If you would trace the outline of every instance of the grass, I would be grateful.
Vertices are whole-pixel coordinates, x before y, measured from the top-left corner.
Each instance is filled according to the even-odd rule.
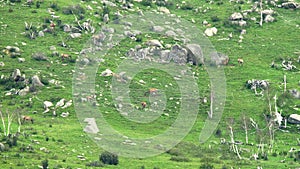
[[[249,22],[242,44],[237,42],[241,28],[223,25],[230,14],[238,10],[239,6],[243,9],[251,8],[251,4],[239,4],[222,1],[223,4],[214,3],[210,5],[204,1],[186,1],[194,8],[190,10],[175,9],[175,5],[182,2],[173,0],[174,5],[169,7],[171,12],[189,21],[194,19],[199,30],[204,31],[206,27],[202,26],[202,21],[206,20],[218,29],[218,35],[208,38],[219,52],[227,54],[230,58],[229,66],[224,67],[226,77],[227,89],[226,104],[222,119],[218,127],[222,132],[221,136],[213,135],[205,144],[199,144],[199,135],[206,119],[210,104],[200,104],[197,120],[189,133],[179,144],[169,151],[158,156],[142,159],[119,157],[119,164],[115,166],[106,165],[104,168],[163,168],[198,168],[207,162],[217,168],[227,167],[254,168],[261,166],[265,168],[294,168],[300,165],[296,158],[288,153],[291,147],[298,149],[297,139],[300,131],[296,125],[288,124],[289,134],[277,129],[275,133],[275,141],[273,151],[277,153],[277,157],[268,152],[268,160],[248,160],[252,154],[257,152],[257,135],[253,127],[249,132],[249,142],[255,145],[243,145],[239,147],[250,151],[243,150],[241,155],[246,159],[239,160],[229,149],[229,145],[219,145],[220,137],[229,139],[227,125],[230,118],[234,118],[234,128],[236,140],[244,141],[245,134],[242,128],[241,116],[244,114],[258,122],[260,128],[264,128],[265,124],[263,113],[267,113],[268,107],[266,96],[262,97],[258,96],[244,86],[246,81],[250,79],[268,79],[271,84],[270,96],[281,96],[283,92],[283,75],[287,76],[287,89],[299,88],[299,71],[287,71],[269,68],[274,59],[279,65],[282,59],[292,59],[298,68],[300,64],[295,62],[298,56],[294,54],[299,48],[298,38],[300,29],[295,26],[300,24],[299,19],[299,10],[291,10],[276,8],[277,15],[275,23],[267,23],[260,27],[254,22]],[[49,84],[35,92],[24,96],[5,96],[4,86],[0,85],[0,103],[2,111],[18,111],[22,114],[32,116],[35,120],[35,124],[25,123],[22,127],[22,133],[18,141],[18,145],[8,150],[0,153],[1,159],[0,164],[2,168],[38,168],[43,160],[48,159],[49,168],[89,168],[85,164],[98,160],[100,155],[104,150],[98,147],[83,130],[76,115],[74,107],[63,110],[58,110],[58,114],[64,111],[71,112],[68,118],[52,117],[51,113],[43,114],[43,101],[48,100],[55,103],[63,97],[68,100],[72,99],[72,80],[75,63],[65,61],[65,67],[58,56],[51,56],[50,46],[56,46],[58,52],[70,54],[74,58],[78,57],[76,52],[80,52],[86,41],[90,38],[90,34],[83,34],[80,38],[72,40],[67,39],[69,35],[56,26],[55,33],[45,33],[45,37],[41,37],[31,40],[20,33],[25,32],[24,21],[37,27],[43,24],[45,18],[52,18],[47,12],[51,1],[41,3],[40,8],[22,6],[23,2],[10,5],[0,1],[0,34],[1,38],[0,45],[1,50],[7,46],[18,46],[21,50],[21,56],[26,59],[25,63],[18,63],[17,59],[6,56],[0,59],[6,65],[0,68],[1,74],[8,76],[18,67],[28,78],[36,74],[48,80],[54,79],[61,82],[60,86]],[[148,124],[136,123],[123,117],[115,108],[109,86],[112,82],[110,77],[102,77],[98,76],[102,71],[108,68],[114,71],[122,60],[121,58],[129,48],[140,43],[125,39],[120,46],[112,49],[108,55],[104,57],[105,61],[98,69],[96,81],[100,87],[96,89],[97,97],[101,93],[104,97],[98,97],[99,111],[104,112],[105,119],[114,129],[125,135],[140,138],[145,138],[162,133],[176,120],[180,106],[175,102],[180,102],[178,92],[178,86],[172,78],[165,72],[157,70],[145,70],[137,74],[129,85],[131,102],[135,106],[139,107],[141,101],[150,102],[149,98],[144,96],[144,92],[153,87],[163,89],[168,99],[171,95],[174,99],[167,102],[164,113],[168,113],[169,117],[163,116]],[[65,1],[57,0],[57,4],[61,8],[56,12],[63,24],[75,24],[73,15],[62,15],[62,9],[71,5],[82,4],[80,6],[91,5],[95,11],[86,11],[84,19],[91,18],[96,30],[100,30],[101,18],[93,16],[93,12],[104,12],[89,1]],[[203,67],[190,66],[197,78],[199,88],[200,98],[209,97],[209,82],[207,73]],[[294,113],[300,113],[290,107],[300,104],[299,100],[289,99],[286,105],[280,108],[285,116]],[[48,61],[36,61],[31,58],[32,53],[43,51],[48,56]],[[150,33],[151,38],[161,39],[166,43],[174,44],[174,40]],[[228,36],[229,32],[233,32],[233,39],[226,41],[218,40]],[[111,19],[118,7],[109,7]],[[237,58],[243,58],[245,64],[241,67],[237,63]],[[148,10],[142,4],[135,2],[135,6],[143,10]],[[15,120],[12,129],[13,133],[17,131],[17,124]],[[58,45],[63,40],[67,44],[67,48]],[[212,16],[217,16],[220,21],[212,22]],[[150,38],[140,34],[143,42]],[[211,7],[206,13],[202,12],[205,7]],[[84,156],[86,160],[79,160],[78,155]],[[141,79],[145,81],[145,85],[138,83]],[[157,8],[154,3],[151,8]],[[0,132],[4,131],[1,125]],[[24,47],[20,42],[25,42]],[[32,13],[33,9],[38,13]],[[43,147],[50,151],[44,151]],[[284,163],[279,162],[285,159]],[[99,2],[98,6],[103,6]],[[33,98],[31,103],[29,98]]]

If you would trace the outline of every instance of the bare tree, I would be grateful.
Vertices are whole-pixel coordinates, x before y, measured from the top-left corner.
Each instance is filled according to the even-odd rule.
[[[2,123],[4,131],[4,136],[8,136],[10,134],[11,128],[11,124],[13,120],[14,116],[14,113],[10,113],[7,111],[6,110],[7,118],[7,125],[3,116],[3,114],[1,110],[0,109],[0,114],[2,121]]]
[[[247,115],[243,114],[242,117],[243,124],[242,125],[243,130],[244,128],[245,134],[245,141],[247,145],[249,143],[248,138],[248,131],[250,127],[251,127],[249,118],[245,116]]]
[[[232,118],[230,118],[228,124],[229,131],[229,135],[231,140],[230,145],[230,150],[234,152],[238,157],[240,159],[242,159],[240,155],[238,147],[234,139],[234,132],[233,127],[234,119]]]
[[[260,0],[260,21],[259,25],[262,26],[263,24],[263,0]]]

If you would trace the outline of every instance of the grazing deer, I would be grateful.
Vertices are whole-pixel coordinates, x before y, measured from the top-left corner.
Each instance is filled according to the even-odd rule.
[[[34,119],[32,117],[28,116],[21,116],[22,122],[23,123],[26,121],[31,121],[32,125],[34,123]]]
[[[237,60],[240,65],[243,65],[244,61],[242,60],[244,59],[238,58],[238,60]]]
[[[61,54],[61,58],[63,62],[65,59],[70,59],[72,57],[68,54]]]
[[[156,95],[157,95],[158,91],[158,89],[156,88],[151,88],[146,92],[145,91],[144,96],[149,95],[153,95],[151,96]]]
[[[144,109],[147,105],[147,103],[145,102],[141,102],[142,108]]]

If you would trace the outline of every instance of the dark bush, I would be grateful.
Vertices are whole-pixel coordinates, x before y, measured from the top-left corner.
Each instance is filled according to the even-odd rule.
[[[144,6],[152,6],[152,0],[142,0],[140,3]]]
[[[32,54],[32,58],[38,61],[46,61],[48,59],[46,55],[42,52],[37,52]]]
[[[180,8],[183,10],[192,10],[193,9],[193,5],[189,3],[187,3]]]
[[[217,17],[219,16],[212,16],[211,18],[212,22],[217,22],[221,20]]]
[[[170,159],[170,160],[178,162],[188,162],[191,160],[189,158],[182,156],[172,156]]]
[[[91,167],[104,167],[104,164],[102,162],[98,161],[95,161],[91,162],[87,164],[86,165],[86,166]]]
[[[214,166],[210,164],[206,163],[205,163],[201,165],[199,169],[214,169]]]
[[[106,152],[103,152],[100,156],[100,161],[104,163],[105,164],[113,165],[117,165],[119,163],[118,159],[118,155],[114,154],[110,152],[104,151]]]
[[[50,4],[50,8],[51,8],[56,11],[58,11],[60,8],[56,2],[51,2]]]
[[[43,169],[48,169],[48,160],[46,160],[48,159],[44,160],[41,162],[42,166]]]
[[[85,10],[82,6],[78,5],[70,5],[72,6],[64,7],[62,12],[67,15],[76,14],[76,15],[85,14]]]

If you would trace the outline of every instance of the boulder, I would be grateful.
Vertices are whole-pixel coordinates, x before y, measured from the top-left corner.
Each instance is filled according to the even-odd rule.
[[[161,26],[153,26],[151,29],[152,31],[157,32],[162,32],[166,29]]]
[[[107,69],[106,70],[102,72],[100,76],[106,76],[104,77],[111,76],[113,75],[113,72],[111,70]]]
[[[296,114],[291,114],[288,118],[288,122],[292,124],[300,124],[300,115]]]
[[[18,58],[18,62],[21,63],[25,62],[25,58]]]
[[[206,36],[210,36],[209,37],[214,35],[217,34],[217,30],[218,32],[217,28],[213,27],[211,28],[207,28],[204,33]]]
[[[264,18],[264,22],[268,23],[269,22],[274,22],[275,18],[270,15],[266,15],[265,20]]]
[[[211,56],[212,64],[217,65],[227,65],[229,61],[229,57],[227,55],[217,52],[215,52],[211,54]]]
[[[184,48],[179,45],[175,44],[177,45],[172,46],[172,47],[169,54],[169,59],[171,60],[172,58],[174,62],[178,64],[186,64],[187,62],[187,56],[188,52],[187,49]]]
[[[37,75],[34,75],[32,78],[32,85],[35,86],[44,86],[44,84],[42,83]]]
[[[11,76],[14,80],[16,80],[20,78],[21,77],[21,73],[19,69],[15,69]]]
[[[24,96],[30,92],[30,90],[29,86],[26,86],[26,87],[18,92],[18,93],[20,96]]]
[[[159,40],[153,39],[154,40],[150,40],[146,42],[146,45],[151,46],[159,47],[163,47],[161,43],[160,44]]]
[[[107,14],[106,13],[103,17],[103,20],[106,24],[109,20],[109,15]]]
[[[281,4],[282,7],[288,9],[295,9],[300,8],[300,4],[296,2],[290,1],[291,2],[286,2]]]
[[[81,33],[72,33],[71,32],[70,37],[74,39],[74,38],[78,38],[81,37]]]
[[[229,18],[232,22],[233,21],[242,20],[243,19],[243,15],[240,13],[236,12],[232,14]]]
[[[289,90],[290,93],[294,98],[299,99],[300,99],[300,93],[297,89],[296,89]]]
[[[165,14],[170,14],[169,8],[168,10],[166,7],[159,7],[158,10],[160,12],[167,13]]]
[[[243,20],[242,20],[238,22],[238,25],[242,27],[247,25],[247,22]]]
[[[53,106],[53,103],[49,101],[44,101],[43,103],[44,107],[43,105],[44,109],[47,109]]]
[[[204,60],[201,47],[199,46],[201,45],[195,44],[188,44],[185,46],[188,52],[187,55],[187,60],[188,62],[192,62],[195,65],[199,65],[200,63],[203,64],[204,62]]]

